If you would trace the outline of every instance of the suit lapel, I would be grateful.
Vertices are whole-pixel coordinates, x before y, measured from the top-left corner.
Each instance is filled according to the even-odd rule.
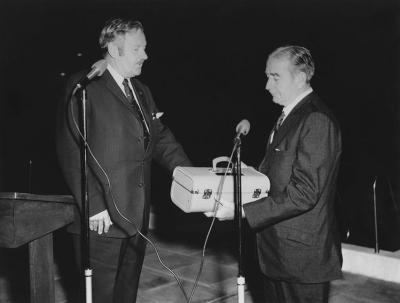
[[[122,102],[135,117],[136,119],[140,119],[139,118],[137,114],[132,108],[129,102],[129,101],[116,82],[109,72],[110,71],[106,70],[103,75],[102,78],[105,82],[105,86],[115,95],[120,102]]]
[[[267,151],[267,152],[271,150],[277,146],[282,140],[285,137],[287,133],[298,120],[301,116],[302,118],[302,113],[307,104],[311,101],[313,93],[311,93],[302,99],[293,109],[289,114],[280,127],[278,131],[274,136],[273,140],[271,144],[268,144]]]
[[[133,115],[138,122],[137,126],[138,125],[142,125],[140,118],[135,110],[131,106],[129,101],[116,82],[107,69],[101,77],[101,81],[105,81],[105,85],[120,102],[122,102]],[[151,123],[151,119],[149,106],[146,99],[145,94],[140,85],[137,84],[137,81],[131,78],[131,83],[134,87],[137,94],[137,98],[138,98],[147,122],[149,127],[150,136],[152,132]],[[151,141],[151,135],[150,138]]]
[[[286,135],[290,129],[292,129],[293,125],[296,125],[298,120],[303,116],[303,111],[306,110],[307,106],[313,98],[314,93],[312,92],[301,100],[293,109],[289,114],[280,127],[277,133],[275,133],[272,142],[270,143],[270,135],[267,142],[266,151],[265,155],[258,168],[261,171],[264,165],[268,160],[272,152],[278,145]]]
[[[151,119],[149,105],[147,102],[147,100],[143,91],[137,80],[133,78],[131,78],[131,83],[133,88],[134,87],[138,100],[147,123],[150,129],[150,123]],[[151,128],[150,131],[151,133]]]

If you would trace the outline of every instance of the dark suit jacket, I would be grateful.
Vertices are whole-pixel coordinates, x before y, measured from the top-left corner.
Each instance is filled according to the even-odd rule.
[[[178,165],[191,166],[190,162],[184,151],[171,132],[155,115],[158,111],[148,87],[135,79],[130,79],[135,87],[146,119],[149,125],[151,138],[147,151],[143,147],[143,127],[137,115],[129,104],[127,99],[107,69],[102,76],[91,81],[87,86],[87,134],[89,147],[96,160],[88,152],[89,173],[88,177],[89,193],[90,216],[107,209],[114,224],[104,236],[113,237],[126,237],[136,234],[136,228],[121,217],[125,216],[139,228],[148,224],[150,201],[150,180],[151,160],[155,160],[171,171]],[[75,118],[78,122],[78,104],[75,96],[70,103],[69,98],[74,85],[81,77],[75,75],[66,87],[66,93],[59,111],[56,138],[57,152],[61,168],[67,183],[81,210],[81,171],[79,149],[79,139],[71,112],[74,112]],[[72,231],[79,232],[80,228],[80,217],[78,213]]]
[[[265,156],[258,169],[269,177],[271,185],[269,197],[244,205],[245,215],[252,229],[256,230],[256,234],[260,266],[263,273],[271,278],[294,282],[314,283],[332,280],[341,277],[341,265],[342,259],[339,235],[336,224],[334,204],[335,189],[341,151],[341,137],[339,127],[335,119],[316,94],[313,92],[301,100],[287,117],[275,135],[272,144],[268,143]]]

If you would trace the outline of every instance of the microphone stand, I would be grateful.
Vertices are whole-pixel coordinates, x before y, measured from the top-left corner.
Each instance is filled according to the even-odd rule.
[[[81,169],[81,189],[82,211],[81,239],[82,268],[84,269],[85,283],[85,291],[86,303],[92,303],[92,271],[90,266],[89,247],[89,210],[88,187],[88,181],[87,183],[88,176],[87,153],[87,125],[86,108],[87,96],[86,89],[82,87],[81,90],[80,122],[79,128],[82,135],[80,139],[81,147],[80,151]]]
[[[239,135],[234,140],[234,148],[236,151],[236,162],[234,166],[234,193],[235,211],[234,222],[235,228],[238,238],[238,273],[237,280],[238,302],[240,303],[244,303],[244,289],[245,285],[243,254],[243,242],[242,219],[242,204],[241,171],[241,140]]]

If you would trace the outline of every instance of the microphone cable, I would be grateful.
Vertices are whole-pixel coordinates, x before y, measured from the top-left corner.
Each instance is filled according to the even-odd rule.
[[[213,210],[214,214],[203,245],[201,262],[200,263],[199,270],[196,277],[195,282],[192,288],[188,303],[191,303],[191,301],[194,295],[194,293],[197,288],[200,277],[203,269],[205,257],[205,252],[208,241],[210,235],[216,219],[216,214],[218,210],[219,205],[222,204],[220,201],[222,193],[223,187],[230,165],[231,165],[233,156],[236,149],[236,143],[229,158],[229,160],[224,174],[221,178],[218,186],[214,205],[214,209]]]
[[[198,272],[196,276],[194,284],[191,290],[189,298],[178,275],[164,263],[155,244],[138,229],[136,224],[124,215],[117,206],[117,203],[113,193],[111,182],[107,173],[93,153],[88,142],[84,137],[79,128],[79,126],[76,120],[74,110],[73,99],[72,99],[79,87],[76,87],[72,92],[68,102],[70,106],[72,120],[78,133],[88,150],[90,155],[103,174],[107,181],[108,190],[115,208],[120,216],[134,227],[141,237],[143,237],[154,249],[160,264],[169,272],[173,275],[187,303],[191,303],[196,289],[197,289],[199,280],[204,266],[205,254],[206,249],[209,238],[216,219],[216,215],[219,205],[222,204],[220,201],[225,180],[229,170],[229,168],[232,163],[234,153],[237,147],[237,143],[236,142],[232,151],[226,168],[224,174],[221,178],[218,185],[213,211],[214,213],[213,219],[207,232],[202,251],[202,256]]]

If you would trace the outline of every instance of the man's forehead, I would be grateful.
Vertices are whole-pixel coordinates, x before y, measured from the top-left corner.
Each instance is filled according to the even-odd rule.
[[[278,74],[283,72],[284,71],[289,70],[290,65],[290,61],[286,58],[270,58],[267,60],[266,69],[266,73],[273,74]]]
[[[146,44],[146,38],[142,30],[138,29],[134,29],[129,32],[127,32],[125,36],[125,40],[130,44]]]

